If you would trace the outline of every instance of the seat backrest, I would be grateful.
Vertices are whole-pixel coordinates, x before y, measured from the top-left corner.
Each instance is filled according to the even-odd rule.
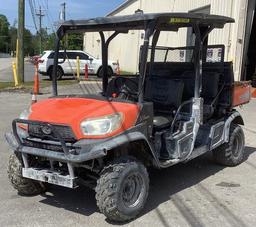
[[[210,102],[217,96],[219,89],[219,83],[221,74],[219,73],[210,72],[206,72],[203,74],[202,85],[202,96],[207,104],[208,100]]]
[[[167,114],[178,108],[181,104],[184,85],[182,81],[180,80],[173,80],[167,79],[163,77],[151,77],[146,80],[145,93],[145,100],[153,102],[154,106],[154,111],[160,113],[165,113]]]
[[[214,72],[204,72],[202,76],[202,91],[201,96],[205,99],[203,100],[207,103],[211,101],[217,96],[219,89],[220,73]],[[194,95],[195,81],[195,73],[193,72],[185,72],[184,74],[180,76],[180,77],[184,83],[183,101],[191,99]]]

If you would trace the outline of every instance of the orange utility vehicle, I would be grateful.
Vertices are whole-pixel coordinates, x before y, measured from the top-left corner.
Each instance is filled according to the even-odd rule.
[[[241,125],[245,124],[241,116],[233,107],[249,102],[250,98],[250,84],[234,84],[232,62],[224,62],[224,45],[209,46],[207,41],[209,33],[214,29],[222,29],[225,24],[235,22],[230,18],[221,16],[187,13],[172,13],[150,14],[137,13],[133,15],[101,18],[86,20],[73,20],[65,22],[58,28],[52,80],[53,93],[51,98],[33,104],[30,110],[24,111],[12,124],[13,132],[6,134],[6,138],[14,152],[10,157],[8,171],[11,183],[20,194],[32,195],[44,192],[47,188],[47,183],[73,188],[84,185],[91,187],[96,190],[96,198],[99,209],[108,219],[116,221],[127,221],[137,216],[146,204],[149,188],[148,166],[160,169],[187,162],[207,152],[212,152],[217,163],[229,166],[236,166],[243,161],[245,140]],[[56,75],[58,67],[58,55],[61,41],[65,33],[79,32],[99,32],[101,38],[103,69],[102,92],[94,95],[58,95]],[[117,77],[110,80],[107,74],[109,44],[118,34],[123,36],[132,30],[143,30],[144,42],[140,50],[139,74],[132,77]],[[168,32],[176,39],[179,30],[187,27],[194,44],[190,46],[177,48],[161,47],[157,45],[160,34]],[[136,59],[134,55],[130,59]]]

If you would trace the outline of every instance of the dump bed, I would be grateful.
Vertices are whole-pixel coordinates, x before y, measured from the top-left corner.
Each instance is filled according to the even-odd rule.
[[[233,99],[232,106],[234,107],[242,105],[250,102],[251,96],[251,82],[249,81],[238,81],[234,83],[233,94]]]

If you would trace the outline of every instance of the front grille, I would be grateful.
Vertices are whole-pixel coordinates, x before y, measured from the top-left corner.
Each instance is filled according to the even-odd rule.
[[[28,128],[28,132],[31,137],[34,137],[46,140],[50,140],[59,141],[58,136],[55,134],[57,133],[63,141],[68,142],[75,142],[76,140],[75,136],[72,130],[69,126],[61,125],[50,125],[50,127],[49,128],[49,124],[39,123],[29,123]]]
[[[24,145],[30,147],[43,149],[56,151],[57,152],[63,152],[63,149],[61,145],[50,144],[42,143],[28,139],[24,139],[23,142]]]

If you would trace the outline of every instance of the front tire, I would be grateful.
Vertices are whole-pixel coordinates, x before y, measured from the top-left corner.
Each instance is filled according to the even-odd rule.
[[[120,159],[104,168],[100,177],[98,181],[97,180],[96,195],[97,205],[102,213],[110,220],[113,221],[123,222],[128,221],[136,217],[140,213],[144,206],[146,202],[148,194],[149,186],[149,179],[147,171],[143,164],[133,159],[127,158],[125,159]]]
[[[7,173],[8,173],[8,177],[13,187],[22,195],[28,196],[37,195],[42,193],[45,192],[46,188],[44,184],[30,179],[24,178],[22,175],[22,167],[23,169],[22,159],[19,154],[12,154],[9,159],[9,163]]]
[[[245,139],[244,134],[242,129],[239,125],[231,123],[229,137],[229,142],[226,143],[220,146],[213,150],[213,156],[215,160],[216,163],[226,166],[236,166],[242,163],[244,159],[244,153]]]

